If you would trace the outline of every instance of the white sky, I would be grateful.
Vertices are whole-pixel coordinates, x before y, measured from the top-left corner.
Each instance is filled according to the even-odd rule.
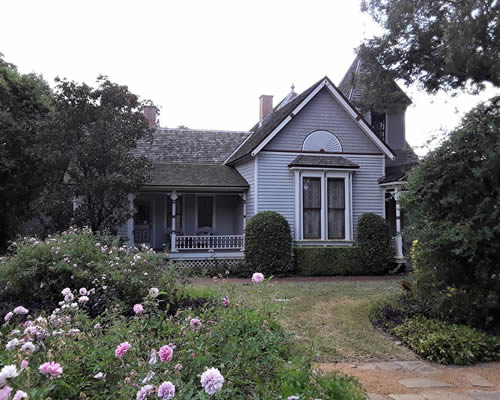
[[[337,85],[355,57],[353,49],[365,38],[379,29],[365,16],[359,12],[359,0],[292,1],[262,0],[140,1],[67,1],[31,1],[17,0],[3,3],[0,18],[0,49],[6,61],[16,64],[22,72],[41,73],[52,85],[55,75],[92,84],[99,73],[108,75],[112,81],[129,86],[130,90],[146,99],[150,99],[161,108],[161,126],[175,127],[182,124],[192,128],[249,130],[258,119],[258,99],[261,94],[272,94],[276,103],[289,93],[292,81],[299,93],[327,74]],[[441,129],[454,127],[463,113],[479,102],[492,96],[495,90],[491,89],[479,96],[460,95],[452,99],[449,95],[430,96],[414,88],[404,89],[414,102],[407,112],[407,139],[412,146],[419,146]]]

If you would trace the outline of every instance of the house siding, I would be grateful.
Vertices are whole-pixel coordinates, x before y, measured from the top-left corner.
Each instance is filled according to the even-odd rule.
[[[264,150],[273,150],[302,151],[302,146],[305,139],[310,133],[319,130],[324,130],[333,133],[341,143],[343,152],[348,153],[372,153],[381,154],[380,150],[366,134],[348,114],[338,102],[326,89],[322,89],[264,148]]]
[[[290,225],[293,238],[295,230],[295,218],[294,211],[295,207],[294,194],[294,175],[288,166],[297,156],[285,154],[260,152],[258,156],[259,157],[258,180],[259,185],[258,192],[258,207],[259,211],[270,210],[278,212],[286,218]]]
[[[236,169],[240,174],[248,183],[250,187],[247,193],[247,200],[246,204],[247,208],[247,219],[251,217],[255,214],[255,195],[256,191],[255,182],[255,158],[249,161],[235,166]]]
[[[295,211],[294,175],[288,166],[299,154],[261,152],[259,156],[259,162],[258,179],[259,185],[258,200],[259,210],[270,210],[278,212],[286,218],[292,231],[292,237],[295,237]],[[353,173],[352,188],[352,215],[354,240],[356,239],[358,218],[363,214],[369,212],[384,216],[384,194],[377,180],[383,176],[383,166],[384,160],[382,156],[359,156],[345,154],[345,158],[357,164],[359,168]]]

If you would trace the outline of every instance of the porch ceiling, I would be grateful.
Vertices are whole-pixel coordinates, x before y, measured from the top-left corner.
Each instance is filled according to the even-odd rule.
[[[163,187],[190,188],[229,188],[245,190],[249,188],[248,182],[232,167],[220,164],[195,164],[173,163],[165,163],[157,162],[153,164],[152,178],[145,186],[145,188]]]

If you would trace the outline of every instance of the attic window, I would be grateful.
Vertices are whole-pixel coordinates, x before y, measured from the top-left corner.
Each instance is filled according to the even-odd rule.
[[[326,152],[342,152],[342,147],[339,141],[336,136],[329,132],[325,131],[315,131],[307,136],[303,143],[302,149],[303,151]]]
[[[385,140],[386,136],[386,113],[382,112],[383,113],[375,112],[371,112],[371,124],[377,135],[377,136],[383,140]]]

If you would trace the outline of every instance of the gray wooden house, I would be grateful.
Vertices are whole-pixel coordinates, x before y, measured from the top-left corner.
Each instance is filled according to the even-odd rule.
[[[250,131],[226,131],[156,128],[152,143],[140,142],[137,151],[148,156],[154,163],[153,177],[137,195],[130,195],[129,199],[137,214],[118,230],[131,244],[146,243],[156,249],[166,248],[173,260],[206,260],[212,258],[231,260],[243,258],[246,220],[262,210],[276,210],[289,221],[295,246],[351,246],[355,242],[358,219],[362,214],[370,212],[387,218],[392,227],[397,257],[403,257],[398,197],[408,169],[418,160],[405,139],[405,109],[410,101],[394,113],[359,113],[351,102],[362,95],[362,88],[356,87],[356,74],[360,71],[359,59],[355,61],[337,88],[326,76],[300,94],[293,90],[273,108],[272,96],[260,96],[260,121]],[[151,125],[156,124],[156,109],[144,112]]]

